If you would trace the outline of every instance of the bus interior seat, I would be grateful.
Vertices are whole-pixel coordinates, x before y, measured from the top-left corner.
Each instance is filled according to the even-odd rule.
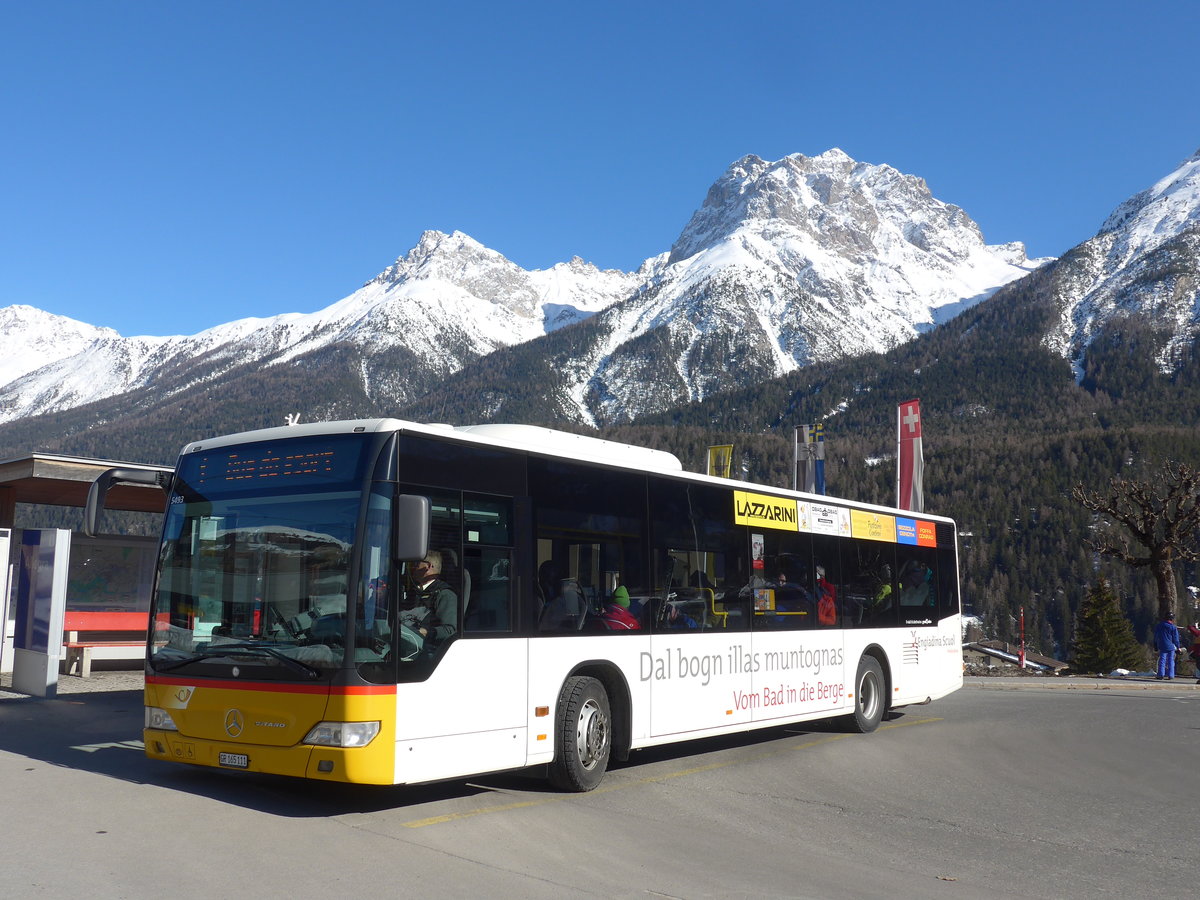
[[[727,628],[728,613],[723,603],[717,601],[715,590],[708,588],[699,588],[700,596],[707,601],[705,605],[711,615],[713,627]]]
[[[442,578],[453,587],[455,579],[460,579],[461,586],[460,597],[461,602],[460,607],[464,616],[469,605],[472,584],[471,575],[467,568],[459,565],[459,557],[457,552],[450,548],[444,548],[439,551],[443,560],[443,567]],[[446,570],[449,563],[450,572]]]

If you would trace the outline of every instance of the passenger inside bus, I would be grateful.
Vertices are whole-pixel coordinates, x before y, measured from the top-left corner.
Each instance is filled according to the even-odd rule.
[[[818,624],[825,626],[837,625],[836,587],[825,579],[826,571],[823,565],[818,564],[816,568],[817,608]]]
[[[803,587],[803,577],[794,570],[790,572],[782,566],[774,581],[774,609],[776,614],[769,623],[776,627],[791,629],[813,627],[816,623],[816,604],[811,594]]]
[[[916,559],[911,559],[903,566],[900,577],[899,605],[903,607],[910,607],[931,605],[932,599],[929,579],[930,571],[923,561]]]
[[[641,624],[631,606],[632,602],[627,589],[623,586],[618,586],[614,591],[610,599],[605,603],[601,619],[607,630],[641,630]]]
[[[874,588],[870,600],[870,607],[873,613],[885,612],[891,608],[893,599],[893,590],[891,572],[891,568],[887,563],[883,563],[880,568],[875,580]]]

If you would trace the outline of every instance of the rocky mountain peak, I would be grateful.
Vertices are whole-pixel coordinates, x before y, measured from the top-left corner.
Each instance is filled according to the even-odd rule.
[[[479,261],[485,261],[490,264],[511,265],[502,255],[485,247],[464,233],[456,231],[449,234],[434,230],[425,230],[412,248],[368,283],[392,283],[415,277],[438,278],[462,269]]]
[[[934,252],[959,260],[969,252],[965,244],[984,246],[978,226],[958,207],[935,200],[923,178],[904,174],[889,166],[857,162],[836,147],[815,157],[793,154],[771,163],[751,154],[733,163],[709,190],[702,206],[693,216],[673,246],[669,263],[678,263],[745,229],[779,236],[787,232],[812,240],[832,243],[847,252],[872,251],[893,235],[923,251]],[[942,232],[951,232],[963,239],[948,239]]]

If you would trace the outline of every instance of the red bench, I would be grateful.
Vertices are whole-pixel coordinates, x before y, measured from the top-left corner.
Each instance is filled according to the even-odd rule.
[[[67,610],[64,615],[64,636],[63,647],[65,651],[64,669],[66,674],[72,674],[78,666],[80,677],[90,677],[92,650],[125,650],[116,658],[130,658],[136,656],[128,650],[145,647],[147,631],[148,616],[147,612],[124,612]]]

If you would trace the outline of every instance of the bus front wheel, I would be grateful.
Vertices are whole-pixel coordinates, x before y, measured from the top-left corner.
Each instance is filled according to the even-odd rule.
[[[550,768],[550,782],[561,790],[580,792],[592,790],[601,782],[607,767],[612,744],[612,721],[608,695],[600,682],[592,677],[573,676],[565,682],[559,698],[555,758]]]
[[[878,661],[873,656],[865,655],[859,661],[855,682],[854,714],[847,717],[847,723],[853,731],[860,733],[868,733],[876,730],[882,720],[886,706],[885,685],[882,669]]]

